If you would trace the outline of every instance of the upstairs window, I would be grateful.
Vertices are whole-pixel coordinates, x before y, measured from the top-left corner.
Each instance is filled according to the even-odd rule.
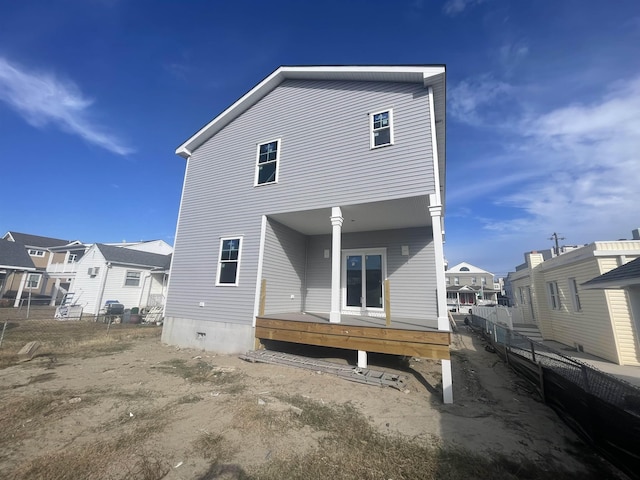
[[[371,148],[375,148],[383,146],[392,145],[394,141],[393,132],[393,115],[392,110],[385,111],[374,113],[370,115],[371,121]]]
[[[257,148],[257,159],[255,179],[255,185],[260,185],[272,183],[277,183],[278,177],[278,170],[280,146],[280,139],[265,143],[259,144]]]
[[[68,264],[72,264],[76,262],[77,258],[77,254],[69,254],[67,261]]]
[[[471,281],[472,285],[476,285],[476,277],[471,277]]]
[[[570,289],[571,295],[574,311],[578,312],[582,311],[582,308],[579,295],[577,282],[575,278],[569,278],[568,281]]]
[[[125,282],[125,286],[139,286],[140,284],[141,272],[137,271],[127,271],[126,274]]]
[[[242,238],[222,238],[221,241],[219,259],[217,280],[216,285],[224,285],[233,286],[238,285],[238,278],[240,259],[240,251]]]
[[[45,255],[45,251],[41,250],[34,249],[30,249],[29,248],[28,253],[31,256],[40,257],[44,257]]]

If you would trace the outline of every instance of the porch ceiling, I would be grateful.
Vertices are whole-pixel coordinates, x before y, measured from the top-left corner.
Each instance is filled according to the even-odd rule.
[[[343,233],[383,230],[429,226],[431,225],[431,218],[428,209],[428,196],[420,196],[393,200],[351,205],[336,205],[341,207],[344,220],[342,228]],[[311,235],[330,234],[332,230],[331,221],[331,208],[316,209],[272,214],[267,216],[305,235]]]

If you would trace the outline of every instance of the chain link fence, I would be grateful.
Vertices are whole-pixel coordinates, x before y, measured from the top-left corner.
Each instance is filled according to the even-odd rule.
[[[140,323],[125,322],[125,315],[82,315],[80,311],[74,316],[67,316],[63,318],[55,318],[56,308],[47,306],[33,306],[29,308],[0,308],[0,368],[5,367],[36,356],[54,356],[115,351],[121,350],[125,344],[136,338],[160,336],[161,328],[156,321],[145,323],[144,318],[134,319]],[[20,355],[21,350],[28,344],[32,345],[25,357]]]
[[[640,388],[563,354],[543,344],[534,341],[507,328],[472,313],[469,325],[480,332],[499,356],[515,371],[534,386],[545,403],[554,408],[561,418],[599,452],[604,457],[634,479],[640,471]]]

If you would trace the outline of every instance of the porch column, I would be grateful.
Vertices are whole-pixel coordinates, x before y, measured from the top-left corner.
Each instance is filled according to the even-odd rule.
[[[23,271],[22,274],[21,280],[19,286],[18,291],[16,294],[16,298],[14,304],[14,308],[16,308],[19,306],[21,297],[25,284],[30,273],[31,272],[25,271]]]
[[[332,260],[331,299],[330,323],[341,323],[340,289],[341,253],[341,228],[343,224],[343,219],[340,207],[333,207],[331,216],[332,232]]]
[[[50,306],[55,306],[55,303],[59,292],[60,284],[60,278],[56,278],[51,297]]]
[[[432,223],[433,238],[435,261],[437,307],[438,317],[438,330],[443,331],[450,331],[446,299],[446,285],[444,263],[442,212],[442,207],[436,194],[429,194],[429,201],[430,205],[429,207]],[[441,360],[443,391],[443,403],[448,404],[453,403],[451,360]]]

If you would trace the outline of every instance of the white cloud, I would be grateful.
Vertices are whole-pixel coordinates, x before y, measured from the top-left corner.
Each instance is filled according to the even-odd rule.
[[[445,14],[452,16],[459,14],[467,8],[476,5],[483,3],[486,0],[447,0],[443,6],[443,10]]]
[[[500,203],[523,210],[526,215],[507,221],[488,222],[485,228],[518,234],[528,234],[542,226],[551,231],[558,230],[578,243],[616,238],[638,226],[637,200],[640,195],[640,77],[621,83],[591,104],[572,104],[535,116],[531,115],[521,121],[518,128],[523,143],[512,150],[511,169],[517,170],[521,164],[525,170],[536,171],[544,175],[526,183],[511,185],[514,192],[503,197]]]
[[[464,80],[450,87],[448,91],[448,105],[449,113],[456,119],[462,122],[477,126],[488,123],[490,112],[495,110],[497,104],[500,104],[511,96],[513,89],[511,85],[505,82],[497,80],[490,75],[483,75],[477,77]]]
[[[64,82],[49,74],[30,72],[0,56],[0,101],[4,102],[16,111],[32,126],[41,128],[49,124],[53,124],[65,131],[79,136],[88,142],[120,155],[130,154],[134,151],[116,137],[93,123],[89,117],[90,111],[93,101],[83,96],[77,87],[72,82]]]

